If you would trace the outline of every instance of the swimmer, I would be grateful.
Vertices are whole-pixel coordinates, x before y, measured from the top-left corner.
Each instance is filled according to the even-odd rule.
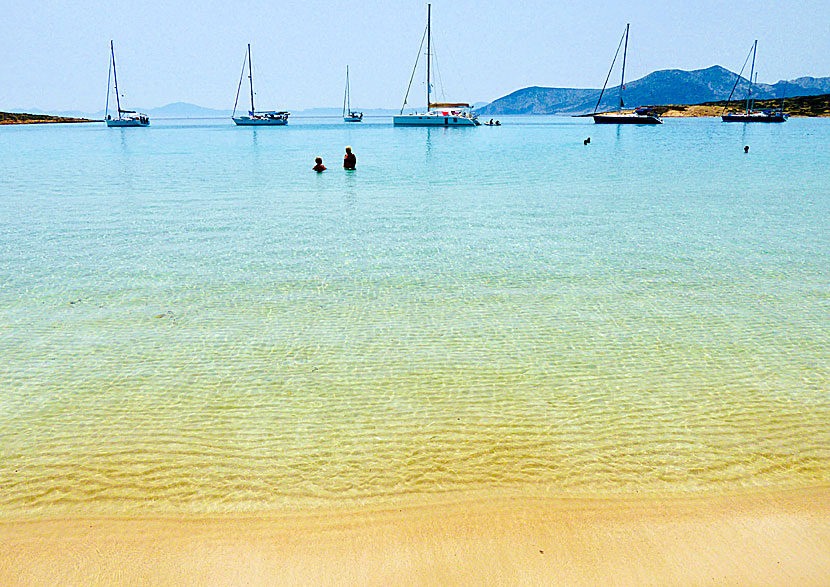
[[[352,152],[352,148],[348,146],[344,148],[346,153],[345,152],[343,167],[347,170],[356,170],[356,156]]]
[[[323,162],[321,157],[316,157],[315,160],[316,165],[313,168],[313,170],[319,173],[321,173],[326,170],[326,168],[323,164]]]

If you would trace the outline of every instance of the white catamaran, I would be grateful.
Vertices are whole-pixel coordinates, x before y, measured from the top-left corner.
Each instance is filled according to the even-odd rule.
[[[658,115],[650,109],[646,107],[641,107],[631,111],[624,111],[623,92],[625,88],[625,83],[624,79],[628,40],[630,24],[627,24],[625,31],[619,45],[607,77],[594,110],[593,117],[594,122],[598,124],[662,124],[662,121]],[[619,88],[619,110],[614,112],[601,113],[597,113],[606,87],[621,46],[624,41],[624,50],[622,64],[621,82]]]
[[[346,73],[346,82],[344,98],[343,117],[344,122],[361,122],[363,117],[363,113],[358,111],[351,110],[350,103],[349,69],[347,64]]]
[[[753,74],[755,77],[755,85],[757,85],[757,73],[754,72],[755,60],[757,48],[757,41],[756,39],[750,52],[752,58],[752,62],[749,80],[749,88],[746,101],[746,107],[745,112],[731,113],[725,113],[728,103],[731,99],[740,80],[747,61],[750,59],[748,54],[744,64],[737,76],[735,84],[730,94],[721,116],[723,122],[759,122],[772,123],[785,122],[789,116],[784,110],[784,97],[782,96],[780,109],[759,111],[753,110],[754,101],[753,90]]]
[[[287,124],[290,113],[286,111],[256,111],[254,104],[254,93],[252,77],[251,54],[250,44],[248,44],[247,49],[246,61],[244,61],[242,71],[240,78],[232,116],[234,123],[241,126],[282,126]],[[242,83],[244,77],[246,62],[249,74],[251,106],[247,116],[236,116],[236,112]]]
[[[427,112],[422,114],[404,114],[408,97],[415,71],[414,69],[400,114],[393,117],[394,126],[429,126],[460,127],[479,126],[480,123],[472,112],[472,105],[465,103],[439,103],[431,101],[431,74],[430,70],[431,62],[431,4],[428,4],[428,15],[425,36],[427,48],[426,64]],[[423,46],[423,38],[418,57]],[[418,58],[414,67],[417,68]]]
[[[122,109],[120,105],[120,98],[117,81],[116,64],[114,54],[114,45],[111,39],[111,57],[108,78],[108,87],[105,114],[106,123],[108,127],[146,127],[150,125],[149,115],[131,110]],[[116,100],[117,106],[117,113],[116,117],[111,116],[108,109],[109,105],[110,83],[114,79]]]

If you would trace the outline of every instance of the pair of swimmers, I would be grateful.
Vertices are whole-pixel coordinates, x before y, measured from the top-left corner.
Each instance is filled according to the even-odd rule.
[[[343,165],[344,169],[349,170],[356,170],[356,156],[352,152],[351,147],[347,146],[345,149],[345,153]],[[321,173],[326,170],[321,157],[316,157],[315,160],[316,165],[312,169],[318,173]]]

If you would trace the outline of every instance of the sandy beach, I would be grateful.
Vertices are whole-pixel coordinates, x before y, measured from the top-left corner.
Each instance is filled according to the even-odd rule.
[[[57,519],[0,522],[0,541],[5,545],[0,563],[0,584],[13,585],[657,585],[827,585],[830,580],[830,487],[708,497],[583,499],[532,497],[504,497],[496,499],[446,499],[418,505],[330,512],[287,513],[282,515],[175,519]]]

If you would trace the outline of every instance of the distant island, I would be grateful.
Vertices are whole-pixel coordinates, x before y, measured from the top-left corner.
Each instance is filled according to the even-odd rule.
[[[740,100],[746,96],[749,84],[748,79],[741,77],[736,87],[737,74],[718,65],[703,69],[689,71],[674,69],[656,71],[640,79],[625,84],[625,107],[702,104],[706,104],[726,100],[735,87],[733,98]],[[579,115],[593,112],[600,97],[600,89],[558,88],[534,86],[518,90],[476,110],[480,116],[515,114],[552,114]],[[794,97],[824,95],[830,93],[830,77],[801,77],[793,80],[782,80],[774,84],[756,84],[752,92],[756,98],[762,100],[780,100],[783,95]],[[619,85],[605,90],[598,111],[614,110],[618,107]],[[791,99],[787,97],[787,103],[792,104]],[[807,116],[812,114],[796,114]]]
[[[96,122],[91,119],[70,117],[66,117],[37,114],[0,112],[0,125],[17,124],[31,124],[54,123],[77,123]]]

